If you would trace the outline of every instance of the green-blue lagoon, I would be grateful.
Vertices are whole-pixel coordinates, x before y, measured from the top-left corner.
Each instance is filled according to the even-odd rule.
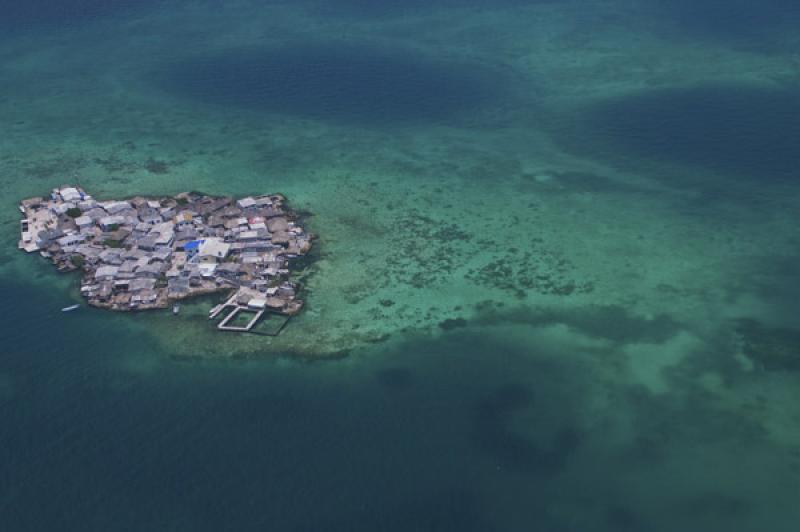
[[[0,346],[0,531],[285,531],[554,532],[795,531],[800,517],[800,232],[800,78],[797,67],[799,4],[785,0],[758,2],[707,0],[272,0],[194,1],[0,0],[0,234]],[[68,184],[79,185],[101,201],[135,196],[170,197],[185,191],[236,198],[280,192],[318,240],[293,270],[306,306],[285,325],[270,318],[251,333],[222,332],[207,318],[220,294],[181,301],[180,311],[115,312],[86,305],[78,273],[58,273],[44,257],[20,250],[20,201]]]

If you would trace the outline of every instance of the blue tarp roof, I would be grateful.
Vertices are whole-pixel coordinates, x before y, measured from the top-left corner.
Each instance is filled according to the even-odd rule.
[[[197,249],[199,246],[204,240],[195,240],[193,241],[187,242],[184,246],[184,250],[187,251],[195,249]]]

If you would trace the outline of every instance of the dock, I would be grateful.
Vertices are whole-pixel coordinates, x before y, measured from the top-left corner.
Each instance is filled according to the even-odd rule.
[[[228,324],[242,312],[246,312],[248,310],[241,307],[237,307],[218,324],[217,329],[225,331],[231,331],[246,332],[252,329],[267,310],[262,310],[255,312],[255,314],[245,326],[233,326]]]
[[[250,332],[258,323],[265,314],[270,313],[285,316],[287,320],[291,317],[290,313],[286,312],[284,307],[272,307],[268,304],[275,302],[269,298],[263,298],[262,294],[256,290],[241,287],[228,298],[228,299],[212,308],[209,312],[209,320],[214,320],[224,313],[228,312],[217,325],[219,331]],[[244,325],[230,325],[234,320],[243,313],[252,313],[253,317]],[[274,335],[278,334],[285,327],[284,323]]]

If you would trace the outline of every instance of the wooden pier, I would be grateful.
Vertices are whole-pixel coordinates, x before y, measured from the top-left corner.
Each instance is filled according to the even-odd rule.
[[[225,301],[213,307],[209,312],[209,320],[215,319],[228,310],[229,314],[225,315],[217,326],[218,330],[237,332],[251,332],[265,314],[269,313],[283,316],[286,319],[274,333],[266,333],[267,336],[277,336],[291,318],[290,314],[274,309],[267,307],[255,308],[247,304],[241,302],[243,293],[251,297],[255,292],[251,290],[240,288]],[[242,312],[249,312],[255,314],[245,325],[239,326],[231,325],[231,322],[241,315]]]
[[[233,309],[216,327],[220,330],[227,331],[246,332],[250,331],[256,324],[266,311],[266,310],[253,311],[244,307],[238,306]],[[237,326],[229,325],[230,322],[243,311],[255,312],[254,316],[245,326]]]

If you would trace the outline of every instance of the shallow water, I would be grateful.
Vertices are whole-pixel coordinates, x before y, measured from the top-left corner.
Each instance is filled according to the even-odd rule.
[[[794,530],[800,513],[800,355],[796,154],[797,128],[794,9],[784,3],[565,1],[241,1],[230,2],[0,2],[0,34],[1,212],[0,285],[3,348],[0,357],[0,530],[396,530],[555,531]],[[214,297],[182,305],[181,313],[114,314],[85,308],[64,315],[59,309],[78,301],[78,280],[16,250],[18,200],[74,180],[101,198],[198,190],[214,194],[284,193],[318,235],[315,261],[301,272],[309,306],[277,337],[217,334],[205,317]]]

